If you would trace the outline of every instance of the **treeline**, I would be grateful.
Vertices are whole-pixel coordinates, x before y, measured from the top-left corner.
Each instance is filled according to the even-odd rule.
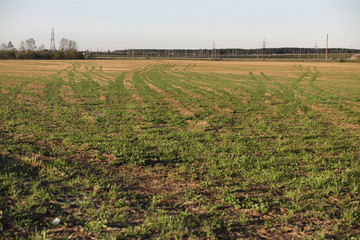
[[[78,43],[74,41],[63,38],[60,41],[59,46],[59,50],[56,50],[54,45],[50,50],[44,48],[46,47],[42,44],[37,48],[36,43],[33,38],[30,38],[25,41],[21,41],[17,50],[10,40],[7,44],[5,43],[0,44],[0,59],[44,59],[48,60],[53,59],[55,60],[60,59],[85,59],[85,53],[78,51]]]
[[[51,50],[53,51],[47,50],[36,50],[38,51],[33,50],[17,51],[13,49],[14,50],[1,50],[0,53],[0,59],[41,59],[50,60],[71,59],[84,59],[84,55],[83,53],[76,50]]]
[[[285,57],[288,55],[295,57],[302,56],[302,58],[311,58],[315,59],[326,54],[326,48],[304,48],[288,47],[286,48],[270,48],[248,49],[229,48],[225,49],[136,49],[116,50],[112,52],[97,52],[96,55],[103,57],[136,58],[212,58],[241,58],[274,57],[274,56]],[[328,54],[339,56],[349,56],[352,54],[360,53],[358,49],[334,48],[328,48]]]

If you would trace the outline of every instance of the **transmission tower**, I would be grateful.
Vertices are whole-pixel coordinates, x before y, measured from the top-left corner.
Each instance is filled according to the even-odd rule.
[[[216,59],[216,48],[215,39],[213,39],[213,43],[212,46],[213,44],[212,53],[212,58]]]
[[[50,50],[56,50],[55,43],[55,35],[54,30],[52,27],[51,38]]]
[[[328,35],[327,33],[326,46],[326,62],[328,59]]]
[[[262,59],[264,56],[266,46],[266,44],[265,37],[262,44],[263,44],[262,55]]]

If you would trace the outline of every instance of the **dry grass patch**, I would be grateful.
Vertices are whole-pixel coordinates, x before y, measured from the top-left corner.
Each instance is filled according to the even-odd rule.
[[[130,89],[135,89],[132,83],[131,83],[133,79],[134,72],[128,72],[125,77],[124,80],[124,85],[125,89],[129,90]]]
[[[15,76],[38,76],[36,77],[43,76],[47,76],[55,74],[59,71],[65,68],[69,65],[69,61],[53,61],[31,60],[24,60],[18,61],[18,60],[11,61],[7,61],[3,60],[5,61],[0,61],[0,73],[10,73]],[[21,63],[21,68],[17,67],[19,66],[19,62]]]
[[[104,95],[104,91],[103,90],[99,90],[99,100],[103,102],[106,101],[106,96]]]
[[[143,79],[144,83],[146,83],[148,85],[151,90],[153,90],[158,93],[163,94],[165,93],[165,91],[154,85],[144,80]]]
[[[359,136],[360,134],[358,125],[351,123],[348,122],[348,117],[344,115],[344,113],[336,109],[335,109],[323,104],[318,104],[316,105],[311,105],[310,107],[316,111],[316,112],[325,117],[325,119],[335,126],[338,127],[348,130],[349,132],[354,133]]]
[[[187,129],[187,130],[192,131],[204,131],[211,127],[210,123],[208,121],[204,120],[199,121],[191,120],[187,120],[186,122],[188,126]]]
[[[137,94],[132,94],[132,98],[133,98],[138,101],[143,101],[143,98]]]
[[[78,103],[78,100],[76,98],[75,93],[71,87],[67,85],[62,85],[60,89],[60,95],[61,99],[65,102],[74,104]]]
[[[2,90],[1,88],[1,92],[4,94],[8,94],[11,93],[7,90],[3,88]]]
[[[16,97],[17,100],[22,103],[30,104],[41,101],[41,99],[33,96],[22,94],[17,94]]]

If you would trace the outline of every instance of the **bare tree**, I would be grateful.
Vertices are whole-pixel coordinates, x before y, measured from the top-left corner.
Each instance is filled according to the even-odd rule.
[[[25,44],[23,40],[22,40],[19,45],[19,49],[20,51],[24,51],[25,49]]]
[[[26,50],[36,50],[35,40],[33,38],[29,38],[31,39],[27,39],[25,42],[26,48]]]
[[[70,40],[69,43],[69,49],[73,50],[77,50],[78,48],[78,44],[74,41]]]
[[[11,50],[14,49],[14,46],[10,40],[7,45],[7,50]]]
[[[0,48],[0,50],[6,50],[7,46],[5,43],[1,43]]]
[[[63,37],[60,41],[60,50],[76,50],[78,49],[78,45],[75,41],[64,38]]]
[[[64,38],[63,37],[60,41],[59,47],[61,51],[62,50],[63,51],[68,49],[69,45],[69,40]]]
[[[41,44],[38,48],[38,50],[44,50],[45,49],[45,45],[43,44]]]

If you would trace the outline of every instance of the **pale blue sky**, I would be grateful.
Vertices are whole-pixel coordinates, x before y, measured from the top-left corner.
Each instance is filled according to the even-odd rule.
[[[217,48],[261,48],[264,37],[268,47],[314,47],[315,43],[320,47],[325,47],[326,34],[329,33],[329,47],[347,47],[360,48],[360,0],[237,0],[176,0],[155,0],[151,1],[139,0],[125,1],[117,0],[0,0],[0,43],[11,41],[17,48],[21,40],[33,37],[36,41],[37,46],[44,44],[49,49],[51,29],[54,26],[57,47],[61,38],[66,38],[77,41],[81,49],[102,50],[109,50],[135,48],[211,48],[214,38]]]

